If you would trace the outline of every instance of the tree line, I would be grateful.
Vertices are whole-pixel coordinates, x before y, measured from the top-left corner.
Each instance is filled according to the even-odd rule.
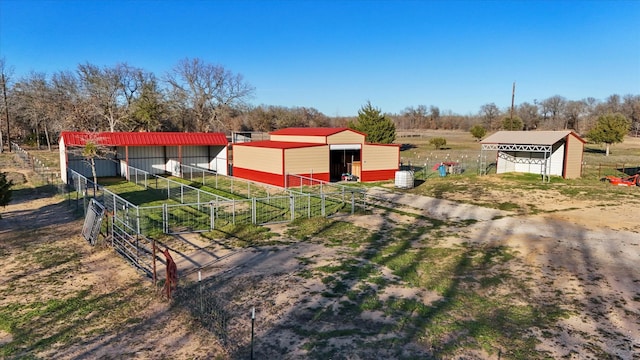
[[[15,79],[5,59],[0,59],[0,84],[2,89],[0,138],[5,144],[11,139],[49,147],[56,142],[61,131],[166,131],[195,132],[267,131],[288,127],[352,126],[358,123],[358,117],[330,117],[311,107],[289,107],[251,104],[255,89],[243,76],[220,65],[211,64],[197,58],[181,59],[170,71],[160,77],[153,73],[125,63],[105,67],[87,63],[79,64],[74,71],[65,70],[50,74],[35,72]],[[397,130],[434,130],[439,129],[468,131],[475,126],[481,126],[490,132],[497,130],[571,129],[583,134],[593,129],[599,116],[610,113],[621,113],[629,122],[631,131],[637,135],[640,130],[640,95],[621,95],[614,94],[603,100],[592,98],[569,100],[559,95],[520,104],[511,109],[501,109],[493,103],[482,105],[476,114],[461,115],[448,111],[442,111],[435,105],[409,106],[397,114],[381,114],[392,122]],[[383,112],[367,103],[358,112],[375,110]]]

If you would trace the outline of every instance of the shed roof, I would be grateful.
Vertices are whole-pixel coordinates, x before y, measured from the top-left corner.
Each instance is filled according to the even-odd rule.
[[[483,144],[505,144],[528,145],[552,145],[571,134],[583,142],[585,142],[582,138],[570,130],[564,130],[562,131],[499,131],[489,136],[480,142]]]
[[[343,127],[336,128],[314,127],[305,128],[297,127],[292,127],[276,130],[270,133],[270,135],[283,135],[306,136],[328,136],[336,134],[345,131],[349,131],[357,133],[366,136],[366,134],[360,132],[349,128]]]
[[[87,140],[94,139],[98,141],[101,145],[114,146],[197,146],[212,145],[225,146],[229,143],[226,137],[223,133],[196,133],[174,132],[103,132],[99,133],[79,132],[62,132],[59,138],[64,139],[65,146],[84,146]]]
[[[237,143],[233,145],[234,147],[238,146],[255,147],[267,148],[278,149],[287,149],[300,148],[322,146],[327,146],[327,144],[321,143],[292,142],[278,141],[264,140],[266,141],[259,141],[243,143]]]

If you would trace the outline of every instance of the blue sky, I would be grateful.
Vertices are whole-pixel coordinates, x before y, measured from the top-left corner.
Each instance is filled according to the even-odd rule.
[[[241,74],[257,90],[251,104],[313,107],[329,116],[352,116],[368,101],[385,112],[398,113],[408,106],[431,105],[463,115],[477,113],[482,105],[493,102],[501,108],[510,107],[512,82],[516,81],[516,104],[560,95],[574,101],[590,97],[602,100],[613,94],[640,94],[640,1],[301,1],[98,1],[73,1],[1,0],[0,5],[0,55],[14,71],[14,79],[33,71],[51,73],[63,70],[75,70],[81,62],[110,67],[121,62],[153,72],[160,78],[182,58],[199,58]]]

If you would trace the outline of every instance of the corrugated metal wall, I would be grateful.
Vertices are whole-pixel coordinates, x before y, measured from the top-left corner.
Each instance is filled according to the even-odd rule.
[[[567,138],[567,144],[565,164],[565,178],[569,179],[581,177],[582,169],[583,154],[584,150],[584,144],[577,138],[571,134]]]
[[[164,148],[160,146],[146,147],[129,147],[128,154],[128,165],[132,167],[146,171],[153,174],[164,174],[166,162],[165,164]],[[125,147],[118,147],[118,158],[123,160],[127,159],[125,155]]]
[[[108,177],[119,176],[119,164],[117,160],[113,160],[113,156],[108,159],[104,159],[96,158],[95,161],[96,173],[97,177]],[[68,165],[69,169],[73,170],[90,179],[93,177],[90,164],[81,156],[70,153],[68,155]]]
[[[331,135],[327,137],[327,144],[363,144],[365,141],[365,136],[355,132],[349,131],[342,131],[342,132]]]
[[[292,135],[271,135],[269,139],[272,141],[291,142],[314,143],[318,143],[325,144],[325,136],[314,136]]]
[[[178,146],[165,147],[161,146],[129,146],[128,151],[128,165],[154,174],[163,174],[179,168],[178,159]],[[225,175],[228,174],[226,146],[184,146],[182,150],[182,158],[183,164],[202,167],[213,170]],[[98,177],[121,176],[126,176],[126,166],[124,162],[127,158],[126,147],[116,147],[116,154],[108,157],[113,160],[96,159],[96,171]],[[81,156],[68,153],[68,167],[89,178],[92,176],[90,166],[86,164]],[[60,153],[61,174],[66,174],[65,162],[66,158],[64,142],[61,142]]]
[[[241,146],[236,145],[233,149],[234,154],[233,167],[255,170],[269,173],[282,174],[282,149]],[[254,179],[258,181],[260,179]]]
[[[398,169],[399,163],[399,147],[395,146],[364,144],[362,150],[362,171]]]
[[[329,145],[323,146],[316,146],[305,148],[301,148],[285,149],[285,174],[300,174],[323,173],[329,173]]]

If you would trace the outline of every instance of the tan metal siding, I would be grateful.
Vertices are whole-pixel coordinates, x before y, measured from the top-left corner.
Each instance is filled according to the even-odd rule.
[[[235,167],[249,169],[278,174],[282,174],[282,149],[265,148],[245,146],[233,146],[233,166]]]
[[[285,150],[285,173],[292,174],[329,173],[329,150],[328,146],[312,146],[314,147],[289,149]]]
[[[565,170],[565,178],[570,179],[575,178],[579,178],[581,175],[582,162],[583,158],[584,144],[572,134],[567,137],[566,151]]]
[[[342,131],[342,132],[331,135],[327,137],[327,144],[361,144],[365,142],[365,136],[361,134],[355,132],[349,131]]]
[[[313,136],[291,135],[270,135],[270,141],[295,142],[318,143],[322,144],[326,143],[324,136]]]
[[[398,169],[399,161],[399,147],[393,146],[385,146],[368,144],[364,144],[362,150],[362,170],[365,171],[377,170]]]

